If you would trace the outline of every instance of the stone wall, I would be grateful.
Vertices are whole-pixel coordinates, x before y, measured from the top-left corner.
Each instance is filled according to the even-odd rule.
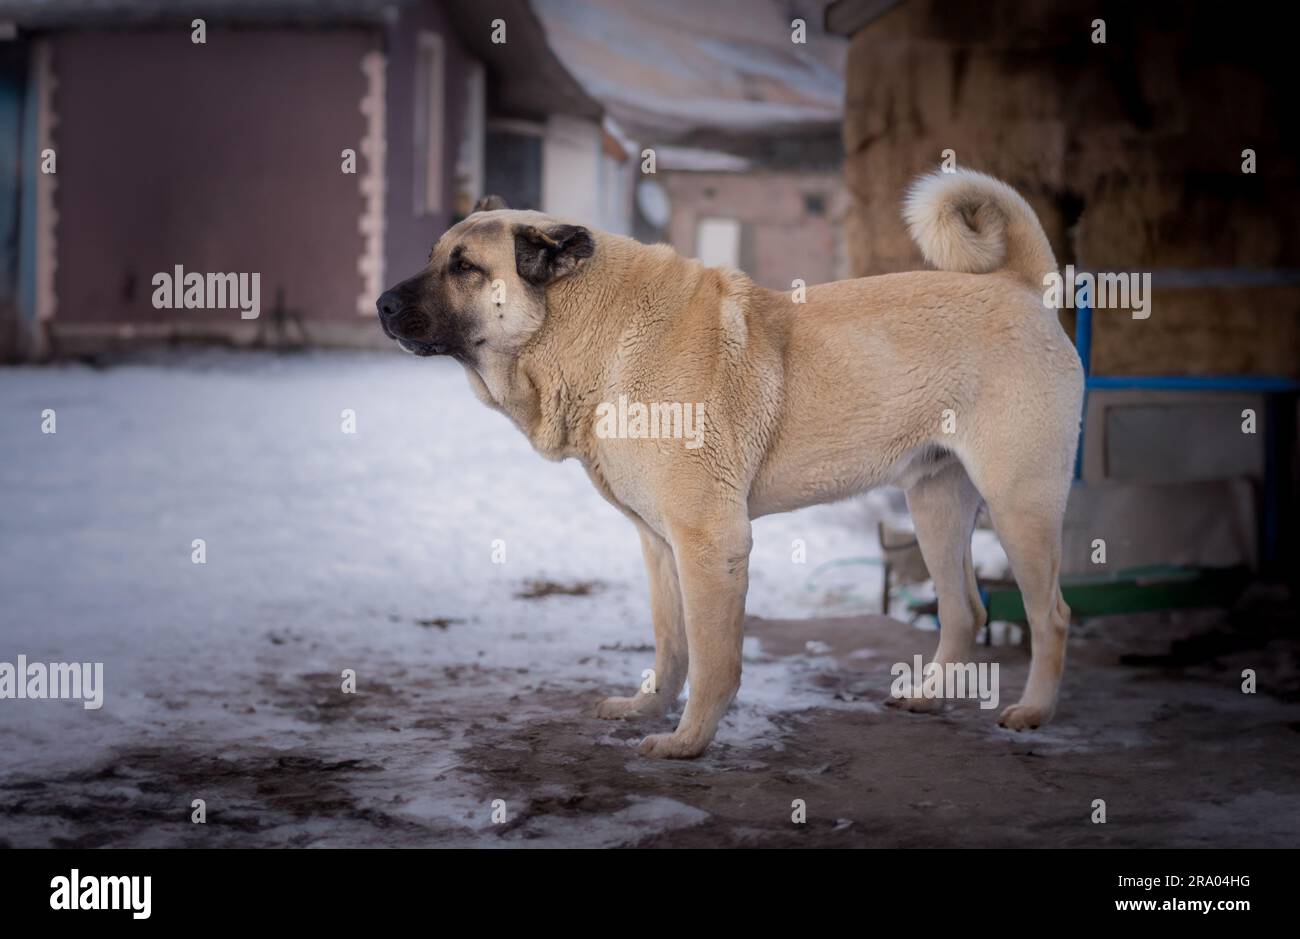
[[[673,206],[667,233],[668,241],[682,254],[696,256],[698,221],[711,217],[737,220],[742,226],[740,267],[764,287],[788,291],[796,277],[810,286],[850,276],[844,249],[844,217],[847,205],[842,177],[837,170],[759,170],[741,173],[723,172],[671,171],[659,174]]]
[[[1017,187],[1038,211],[1061,264],[1092,270],[1151,272],[1154,285],[1150,319],[1134,320],[1128,311],[1099,311],[1095,325],[1094,371],[1113,374],[1246,372],[1300,375],[1300,193],[1287,35],[1267,7],[1226,8],[1219,4],[1074,2],[1034,3],[998,0],[975,4],[905,0],[853,35],[848,59],[844,137],[849,205],[844,237],[852,271],[861,275],[916,268],[923,263],[898,216],[902,193],[917,173],[939,167],[944,149],[953,149],[958,165],[990,172]],[[1256,152],[1257,173],[1242,173],[1242,150]],[[1106,44],[1092,42],[1093,20],[1106,20]]]

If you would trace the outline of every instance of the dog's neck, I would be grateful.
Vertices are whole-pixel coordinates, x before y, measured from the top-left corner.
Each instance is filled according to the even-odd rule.
[[[543,456],[557,460],[573,457],[588,463],[594,454],[592,437],[595,408],[610,392],[612,371],[618,366],[619,339],[644,321],[661,319],[668,312],[658,306],[659,298],[645,294],[644,285],[662,281],[667,267],[676,282],[688,288],[705,270],[698,262],[683,258],[666,245],[648,246],[621,236],[598,232],[596,254],[570,275],[546,287],[544,323],[516,357],[488,352],[469,372],[472,387],[483,402],[509,417]]]

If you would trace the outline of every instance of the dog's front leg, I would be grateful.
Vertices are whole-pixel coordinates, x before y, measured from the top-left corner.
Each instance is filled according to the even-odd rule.
[[[632,697],[608,697],[597,707],[597,716],[606,719],[663,715],[676,703],[686,679],[688,654],[682,602],[673,552],[668,543],[643,525],[638,524],[649,583],[651,612],[656,648],[654,674],[648,679],[649,691],[645,685]]]
[[[689,696],[681,721],[673,733],[647,736],[638,749],[646,756],[669,758],[692,758],[700,755],[714,737],[718,723],[737,692],[740,682],[744,608],[751,537],[748,517],[743,512],[704,526],[670,526],[669,533],[682,593],[689,658]]]

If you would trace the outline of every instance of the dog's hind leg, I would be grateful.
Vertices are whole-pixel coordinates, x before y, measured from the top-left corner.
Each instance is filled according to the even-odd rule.
[[[1070,611],[1062,596],[1059,583],[1062,523],[1069,481],[1048,474],[991,485],[983,490],[995,529],[1005,550],[1024,601],[1031,637],[1031,661],[1028,680],[1020,701],[1004,710],[998,722],[1011,729],[1035,728],[1049,720],[1055,708],[1059,683],[1063,672]]]
[[[931,662],[939,665],[969,662],[975,636],[986,620],[986,614],[979,597],[971,551],[971,540],[981,498],[962,465],[954,458],[934,474],[921,479],[907,490],[907,500],[922,554],[936,590],[940,625],[939,643]],[[937,710],[943,699],[914,695],[908,698],[888,698],[885,703],[915,711]]]
[[[688,653],[681,595],[673,552],[669,544],[643,525],[638,524],[650,590],[650,603],[656,650],[654,674],[648,682],[654,691],[647,691],[645,685],[632,697],[610,697],[601,702],[597,709],[597,716],[604,719],[664,715],[676,702],[686,680]]]
[[[702,753],[716,733],[717,726],[740,686],[744,609],[748,580],[748,562],[752,541],[749,520],[743,507],[726,514],[702,518],[690,524],[669,525],[669,533],[681,588],[689,653],[689,696],[680,722],[674,733],[646,736],[639,748],[642,754],[653,757],[690,758]]]

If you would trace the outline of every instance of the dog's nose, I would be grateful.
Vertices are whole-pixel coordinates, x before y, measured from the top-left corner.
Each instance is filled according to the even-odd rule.
[[[381,317],[390,318],[394,316],[399,312],[401,305],[396,293],[392,290],[388,290],[383,293],[377,301],[377,311]]]

